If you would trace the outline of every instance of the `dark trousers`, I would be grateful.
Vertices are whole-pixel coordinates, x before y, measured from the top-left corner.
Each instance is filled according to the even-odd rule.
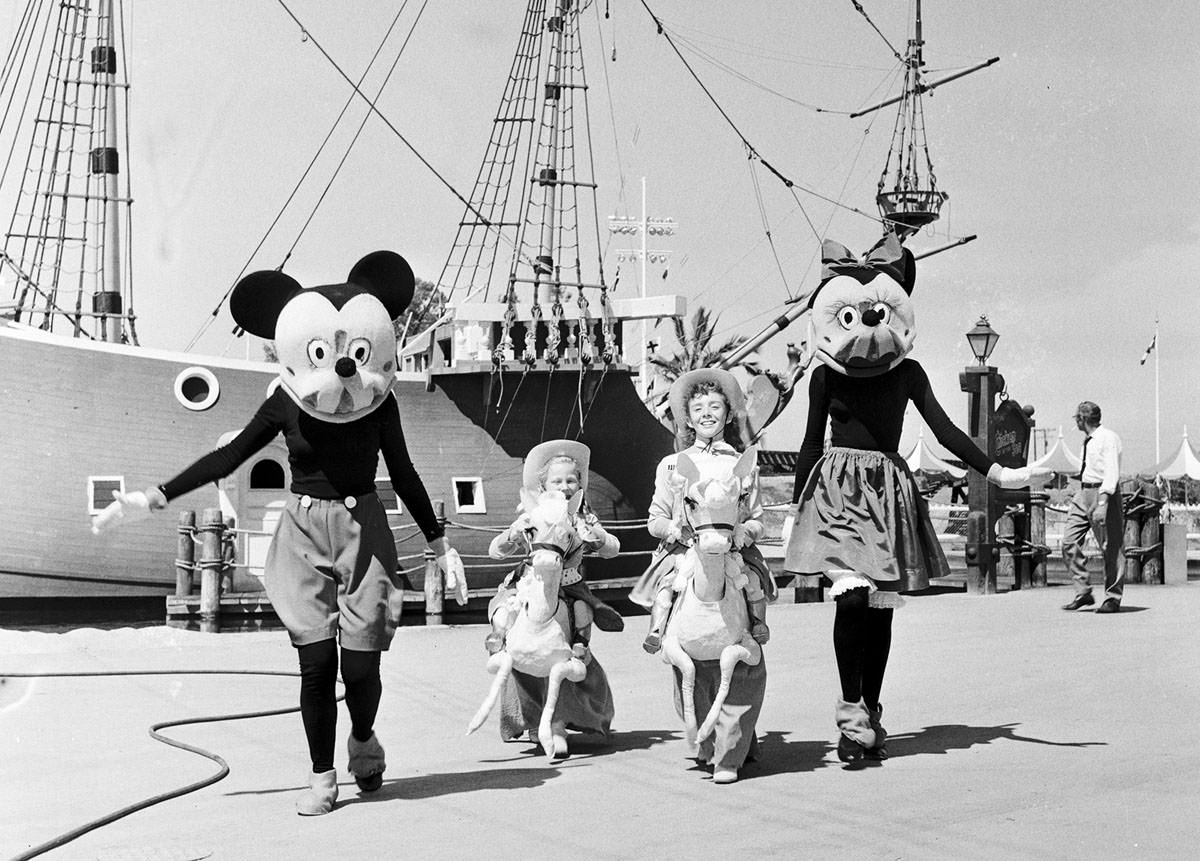
[[[1099,492],[1098,488],[1082,488],[1074,497],[1068,510],[1063,535],[1063,557],[1074,581],[1077,595],[1090,592],[1086,558],[1082,548],[1089,531],[1094,535],[1103,555],[1106,598],[1114,598],[1119,604],[1123,594],[1123,567],[1122,553],[1124,526],[1122,498],[1119,490],[1109,497],[1104,524],[1093,524],[1092,515],[1098,500]]]

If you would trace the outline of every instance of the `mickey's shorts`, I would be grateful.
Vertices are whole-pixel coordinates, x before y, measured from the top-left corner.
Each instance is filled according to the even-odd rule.
[[[332,500],[293,495],[282,514],[265,562],[265,589],[274,609],[296,647],[338,637],[343,648],[358,651],[388,650],[399,618],[402,595],[394,585],[398,567],[395,546],[384,509],[376,493],[356,497]]]

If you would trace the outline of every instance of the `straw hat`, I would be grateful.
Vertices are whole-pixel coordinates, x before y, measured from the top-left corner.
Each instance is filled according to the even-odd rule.
[[[745,396],[735,377],[728,371],[717,368],[703,368],[689,371],[677,378],[671,386],[669,397],[673,420],[677,431],[686,426],[686,420],[688,416],[687,395],[697,384],[711,382],[716,384],[724,395],[729,405],[730,418],[744,415],[746,407]]]
[[[541,489],[539,473],[546,464],[555,457],[562,456],[570,457],[577,464],[580,477],[581,494],[586,492],[590,459],[590,450],[587,445],[573,440],[559,439],[541,443],[531,449],[525,459],[523,469],[523,487],[532,494],[537,494]]]

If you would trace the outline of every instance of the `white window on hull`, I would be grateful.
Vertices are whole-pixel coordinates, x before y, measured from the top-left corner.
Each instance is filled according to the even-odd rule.
[[[207,410],[217,402],[220,392],[218,380],[210,369],[195,366],[186,368],[177,375],[174,385],[175,396],[181,405],[190,410],[197,411]]]
[[[486,514],[486,507],[483,485],[481,477],[453,477],[452,482],[456,513]]]
[[[125,484],[123,476],[89,476],[87,484],[88,514],[93,515],[101,513],[113,500],[113,491],[125,493]]]

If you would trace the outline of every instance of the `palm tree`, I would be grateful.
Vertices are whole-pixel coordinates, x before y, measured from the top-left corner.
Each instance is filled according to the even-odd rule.
[[[679,346],[676,352],[668,356],[656,353],[648,359],[668,385],[683,374],[691,370],[719,365],[722,359],[744,344],[749,339],[743,335],[736,335],[714,348],[713,344],[718,318],[710,310],[698,305],[691,319],[690,334],[683,318],[673,318],[674,333]],[[744,368],[752,373],[758,373],[757,361],[752,360],[741,360],[734,365]]]

